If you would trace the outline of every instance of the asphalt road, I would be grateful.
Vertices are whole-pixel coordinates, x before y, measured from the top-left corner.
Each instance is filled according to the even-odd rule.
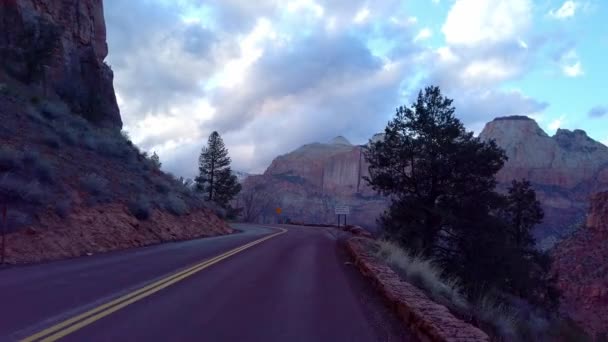
[[[0,270],[0,342],[27,339],[34,334],[34,340],[91,341],[406,341],[413,340],[382,300],[351,264],[342,245],[345,234],[329,228],[288,227],[281,229],[241,224],[243,232],[226,236],[166,244],[30,266],[16,267]]]

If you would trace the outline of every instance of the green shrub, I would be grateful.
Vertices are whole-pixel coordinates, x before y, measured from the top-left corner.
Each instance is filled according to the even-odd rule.
[[[55,212],[59,217],[63,218],[67,218],[71,210],[72,205],[70,200],[65,199],[57,202],[55,206]]]
[[[180,216],[185,214],[188,213],[189,208],[186,204],[181,198],[174,194],[169,194],[165,199],[163,207],[170,212],[175,215]]]
[[[154,181],[155,190],[162,194],[167,194],[170,192],[171,188],[170,184],[163,179],[159,178],[156,178]]]
[[[140,220],[147,220],[151,216],[152,210],[150,201],[146,198],[140,195],[135,199],[129,202],[128,206],[129,210],[133,216]]]
[[[31,204],[44,204],[49,197],[49,195],[44,187],[42,187],[38,181],[31,181],[25,180],[11,173],[5,173],[0,175],[0,194],[13,201],[19,201]]]
[[[10,148],[4,147],[0,147],[0,172],[12,171],[21,167],[22,163],[23,156],[22,152]]]
[[[109,181],[105,178],[101,176],[94,173],[91,173],[87,175],[80,178],[82,185],[88,193],[96,197],[102,197],[108,194],[108,187]]]
[[[54,172],[54,168],[50,161],[42,157],[38,151],[34,150],[26,150],[23,154],[23,163],[25,168],[29,170],[34,174],[35,178],[43,182],[48,183],[53,183],[55,176]]]
[[[46,133],[42,133],[41,141],[46,145],[53,148],[57,149],[57,148],[61,147],[61,142],[57,135],[55,133],[49,132],[44,132]]]
[[[57,102],[43,101],[39,107],[40,112],[45,119],[51,120],[55,120],[66,117],[70,111],[66,104],[62,102]]]
[[[32,224],[32,218],[29,214],[22,211],[10,208],[7,211],[7,232],[15,232],[20,228]]]
[[[63,125],[59,127],[58,131],[58,134],[64,142],[71,146],[74,146],[78,144],[80,140],[79,138],[80,136],[78,129],[68,124],[64,123]]]

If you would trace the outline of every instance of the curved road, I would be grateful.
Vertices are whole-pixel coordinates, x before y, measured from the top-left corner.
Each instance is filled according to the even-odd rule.
[[[279,228],[251,225],[236,225],[243,232],[225,236],[165,244],[37,265],[17,267],[0,270],[0,341],[26,340],[105,341],[407,341],[414,340],[386,307],[382,300],[351,264],[341,245],[346,234],[330,228],[285,227]]]

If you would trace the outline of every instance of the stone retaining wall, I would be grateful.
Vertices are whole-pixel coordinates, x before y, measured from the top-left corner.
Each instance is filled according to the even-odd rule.
[[[366,244],[371,244],[371,240],[358,237],[347,240],[347,249],[354,259],[354,263],[365,277],[369,278],[397,313],[402,321],[414,332],[421,341],[448,341],[453,342],[490,341],[488,335],[479,329],[457,318],[444,306],[437,304],[427,297],[421,290],[410,284],[402,281],[396,273],[386,265],[380,262],[367,252]]]

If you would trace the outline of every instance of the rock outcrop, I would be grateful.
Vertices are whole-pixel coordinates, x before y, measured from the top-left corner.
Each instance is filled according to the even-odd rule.
[[[503,188],[509,184],[511,180],[525,178],[532,182],[545,211],[545,221],[537,230],[535,235],[546,248],[570,233],[584,222],[589,196],[594,192],[608,189],[608,148],[588,137],[584,131],[559,129],[553,137],[547,135],[534,120],[523,116],[514,116],[495,119],[486,125],[479,137],[485,140],[493,139],[505,151],[509,159],[497,177]]]
[[[120,129],[122,124],[113,86],[113,72],[104,62],[108,52],[102,0],[1,0],[0,5],[0,65],[8,75],[28,84],[37,85],[48,96],[58,96],[69,105],[72,111],[101,126]]]
[[[561,242],[554,248],[552,253],[554,260],[553,268],[558,278],[557,284],[562,293],[561,310],[569,315],[591,334],[608,334],[608,192],[603,192],[592,197],[590,209],[585,228],[579,230]]]

